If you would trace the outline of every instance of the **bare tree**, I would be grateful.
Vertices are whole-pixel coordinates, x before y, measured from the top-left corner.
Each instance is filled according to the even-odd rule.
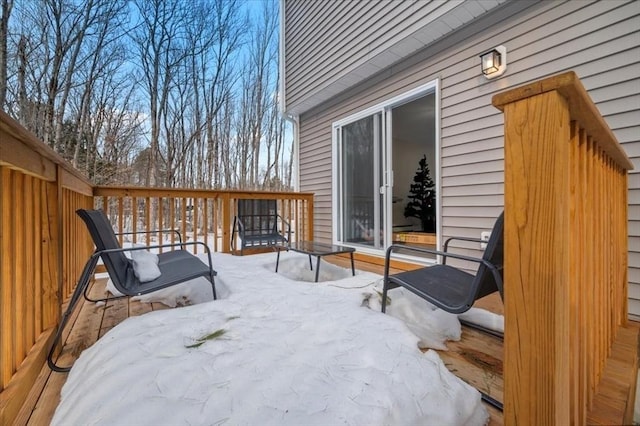
[[[122,89],[122,81],[118,82],[119,70],[124,67],[126,60],[124,53],[125,49],[122,39],[123,35],[122,27],[126,10],[126,2],[119,0],[100,4],[102,10],[97,14],[101,17],[96,22],[91,34],[86,38],[86,42],[82,45],[83,59],[76,70],[75,88],[72,84],[72,80],[68,79],[66,84],[63,104],[66,104],[66,100],[73,87],[79,99],[79,104],[75,105],[75,115],[76,139],[78,140],[89,131],[92,124],[98,125],[92,114],[92,103],[94,99],[96,86],[108,82]],[[81,144],[76,144],[73,153],[73,164],[77,168]],[[93,139],[92,143],[97,145],[97,140]],[[87,169],[91,167],[87,163]],[[129,78],[130,74],[126,74]]]
[[[145,180],[144,184],[149,187],[154,181],[156,172],[155,165],[159,149],[159,112],[161,101],[158,92],[162,80],[160,62],[165,43],[168,43],[168,36],[163,27],[168,19],[160,21],[159,18],[169,14],[162,7],[165,2],[159,1],[154,2],[141,0],[134,2],[139,11],[142,22],[138,24],[132,38],[137,46],[141,69],[140,79],[144,81],[147,93],[150,110],[149,120],[151,125],[150,148],[145,155],[147,163]]]
[[[277,189],[290,184],[291,155],[286,148],[285,127],[277,111],[277,1],[263,0],[260,14],[253,15],[237,0],[125,0],[1,0],[0,33],[0,102],[8,111],[96,182],[136,183],[151,186],[190,186],[224,188],[264,188]]]
[[[17,66],[13,99],[20,121],[66,157],[76,157],[77,141],[87,135],[81,125],[83,120],[88,121],[91,114],[88,108],[92,86],[107,69],[99,66],[105,63],[104,47],[122,36],[118,20],[123,16],[127,4],[125,0],[94,0],[83,2],[63,0],[46,0],[38,2],[19,1],[19,23],[15,30],[16,37],[15,52]],[[85,102],[75,111],[75,101],[78,97]]]
[[[11,81],[8,81],[6,103],[24,126],[42,138],[44,134],[45,120],[45,113],[46,77],[49,70],[49,55],[47,51],[49,26],[44,9],[44,4],[40,2],[31,3],[25,2],[19,2],[11,16],[17,18],[18,25],[13,32],[16,36],[14,43],[17,67],[15,71],[16,79],[12,88]],[[8,98],[11,93],[12,100]]]
[[[222,123],[226,123],[229,113],[230,99],[233,87],[233,56],[241,46],[243,32],[246,25],[246,20],[241,19],[238,12],[239,8],[237,0],[216,0],[211,25],[215,29],[214,40],[211,51],[200,63],[210,65],[202,70],[202,82],[205,86],[203,90],[206,120],[205,134],[206,146],[201,147],[206,150],[206,167],[203,171],[203,181],[215,188],[221,187],[220,164],[221,144],[229,144],[229,136],[223,136],[225,127]]]
[[[283,134],[285,127],[279,114],[276,95],[278,78],[277,31],[278,26],[277,3],[273,1],[263,1],[260,16],[253,20],[251,31],[251,41],[246,48],[248,52],[242,75],[241,107],[237,121],[238,148],[240,157],[240,163],[245,166],[239,170],[239,186],[244,187],[278,189],[282,186],[279,171],[280,154],[284,141]]]
[[[225,99],[216,120],[214,138],[216,138],[216,144],[219,148],[218,154],[219,172],[215,178],[219,187],[226,188],[238,188],[237,171],[235,165],[239,164],[239,156],[232,138],[233,131],[234,113],[236,106],[232,99],[229,95]]]
[[[82,7],[62,0],[45,0],[44,9],[53,34],[53,41],[48,51],[51,68],[48,77],[48,82],[43,139],[52,146],[59,142],[66,103],[76,64],[84,36],[89,26],[91,26],[95,18],[94,0],[88,0]]]
[[[0,13],[0,108],[3,108],[6,100],[7,86],[7,59],[8,49],[7,51],[8,43],[8,27],[9,19],[13,5],[13,0],[2,0]]]
[[[183,37],[182,26],[184,22],[183,9],[177,0],[136,0],[135,4],[142,20],[133,34],[133,39],[138,48],[142,77],[148,98],[149,107],[150,137],[150,165],[145,185],[150,186],[159,184],[161,179],[158,174],[157,165],[160,155],[160,141],[162,120],[167,110],[170,92],[174,81],[173,72],[185,56],[184,50],[181,44]]]

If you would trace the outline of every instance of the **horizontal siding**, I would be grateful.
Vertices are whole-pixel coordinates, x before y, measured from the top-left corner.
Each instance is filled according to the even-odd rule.
[[[440,1],[406,0],[401,2],[392,0],[371,1],[313,2],[302,0],[284,0],[284,26],[285,93],[287,109],[295,111],[301,104],[316,96],[327,96],[328,91],[336,93],[363,80],[449,33],[504,2],[505,0],[464,1],[460,0]]]
[[[570,69],[576,71],[599,109],[627,152],[635,167],[629,176],[629,250],[630,312],[640,317],[640,186],[640,2],[611,0],[596,2],[544,2],[512,16],[504,8],[493,13],[495,26],[449,45],[444,41],[393,67],[393,73],[358,86],[300,117],[300,158],[301,190],[316,192],[316,235],[319,240],[331,241],[331,126],[333,122],[439,77],[441,86],[441,178],[442,236],[459,235],[477,237],[481,230],[490,229],[504,204],[503,115],[491,105],[491,97],[499,92]],[[504,76],[495,80],[485,80],[479,73],[478,54],[491,48],[501,43],[508,48],[508,69]],[[479,251],[472,245],[461,245],[470,254],[478,255]]]
[[[636,321],[640,321],[640,315],[633,313],[636,312],[640,312],[640,300],[634,299],[630,299],[629,302],[629,313],[630,311],[629,319]]]

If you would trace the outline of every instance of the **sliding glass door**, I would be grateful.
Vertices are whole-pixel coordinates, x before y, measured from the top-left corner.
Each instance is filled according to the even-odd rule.
[[[433,82],[414,91],[335,123],[333,127],[333,151],[334,165],[333,194],[334,210],[333,219],[334,239],[337,243],[356,246],[364,250],[378,251],[384,249],[403,234],[410,233],[430,234],[435,236],[437,229],[437,175],[439,166],[437,120],[437,82]],[[424,175],[427,171],[431,173],[428,180],[432,180],[433,186],[425,185],[425,179],[415,180]]]

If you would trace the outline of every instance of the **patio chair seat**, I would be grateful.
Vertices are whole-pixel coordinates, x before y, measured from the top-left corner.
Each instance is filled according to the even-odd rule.
[[[134,275],[128,278],[127,288],[128,286],[133,294],[140,295],[145,294],[193,279],[205,276],[209,274],[209,267],[196,257],[190,253],[183,250],[178,250],[170,252],[162,253],[159,257],[159,262],[158,266],[162,274],[155,280],[147,282],[139,282]]]
[[[455,309],[461,309],[466,306],[468,296],[468,292],[474,279],[474,275],[448,265],[436,265],[424,268],[398,273],[393,276],[393,282],[399,284],[435,305],[441,307],[443,306]],[[446,282],[446,286],[441,284]]]

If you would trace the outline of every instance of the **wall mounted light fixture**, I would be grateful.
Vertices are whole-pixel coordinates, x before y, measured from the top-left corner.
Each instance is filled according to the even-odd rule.
[[[491,79],[502,75],[506,70],[507,64],[506,47],[502,46],[497,46],[497,47],[480,55],[482,72],[487,79]]]

